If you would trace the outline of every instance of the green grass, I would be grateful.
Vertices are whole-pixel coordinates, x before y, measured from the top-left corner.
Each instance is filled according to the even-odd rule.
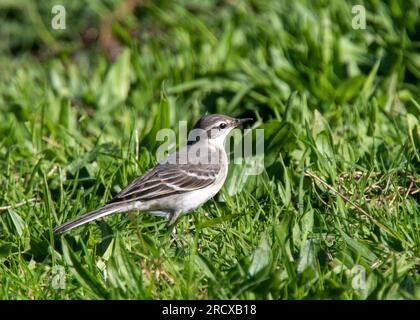
[[[113,36],[121,51],[112,62],[106,57],[104,45],[79,39],[89,28],[98,29],[102,19],[120,6],[121,1],[100,2],[60,1],[67,9],[67,29],[61,32],[50,29],[51,0],[35,6],[25,1],[3,1],[0,7],[2,45],[0,51],[0,298],[5,299],[312,299],[420,299],[420,203],[420,28],[419,1],[363,1],[367,11],[367,30],[354,30],[351,26],[351,2],[331,1],[161,1],[158,7],[149,0],[112,23]],[[156,132],[163,127],[178,130],[178,120],[188,120],[189,127],[205,112],[257,118],[253,128],[265,129],[265,170],[261,175],[244,177],[245,165],[233,165],[222,192],[197,211],[181,219],[176,228],[183,247],[173,245],[163,219],[142,214],[120,214],[76,229],[60,237],[53,237],[52,228],[107,201],[133,179],[156,163]],[[54,289],[60,269],[66,276],[64,289]],[[365,288],[357,287],[360,270],[365,272]]]

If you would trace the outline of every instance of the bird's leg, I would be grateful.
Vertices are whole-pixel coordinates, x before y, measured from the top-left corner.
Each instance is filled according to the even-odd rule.
[[[182,247],[181,243],[177,237],[176,234],[176,228],[175,223],[177,219],[181,213],[181,211],[177,211],[170,214],[167,222],[166,225],[168,228],[172,228],[171,232],[171,236],[172,242],[173,240],[180,249]]]
[[[176,229],[174,226],[171,232],[171,240],[177,244],[175,245],[179,248],[182,248],[182,245],[176,234]]]
[[[169,214],[167,223],[166,224],[167,227],[169,227],[173,225],[176,221],[177,220],[181,213],[181,211],[176,211],[174,212],[170,214]]]

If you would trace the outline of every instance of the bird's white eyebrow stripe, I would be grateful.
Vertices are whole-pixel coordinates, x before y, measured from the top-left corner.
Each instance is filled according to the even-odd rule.
[[[213,127],[217,127],[218,126],[222,123],[223,123],[227,122],[225,120],[221,120],[219,121],[214,124],[213,123]]]
[[[208,131],[214,130],[220,126],[220,124],[225,123],[229,123],[225,120],[220,120],[216,122],[217,123],[212,124],[212,126]]]

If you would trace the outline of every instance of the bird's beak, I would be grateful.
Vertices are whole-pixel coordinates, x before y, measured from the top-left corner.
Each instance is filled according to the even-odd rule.
[[[253,121],[253,118],[244,118],[240,119],[235,119],[235,127],[240,125],[241,124],[246,122]]]

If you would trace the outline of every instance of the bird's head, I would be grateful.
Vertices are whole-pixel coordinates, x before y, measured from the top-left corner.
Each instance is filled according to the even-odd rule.
[[[232,130],[237,127],[241,124],[253,120],[252,118],[241,118],[243,119],[229,117],[229,116],[218,114],[211,114],[202,117],[195,125],[192,132],[194,135],[196,137],[204,135],[210,143],[218,143],[223,144],[225,139]],[[191,141],[195,142],[199,140],[199,138],[196,139],[192,137]]]

